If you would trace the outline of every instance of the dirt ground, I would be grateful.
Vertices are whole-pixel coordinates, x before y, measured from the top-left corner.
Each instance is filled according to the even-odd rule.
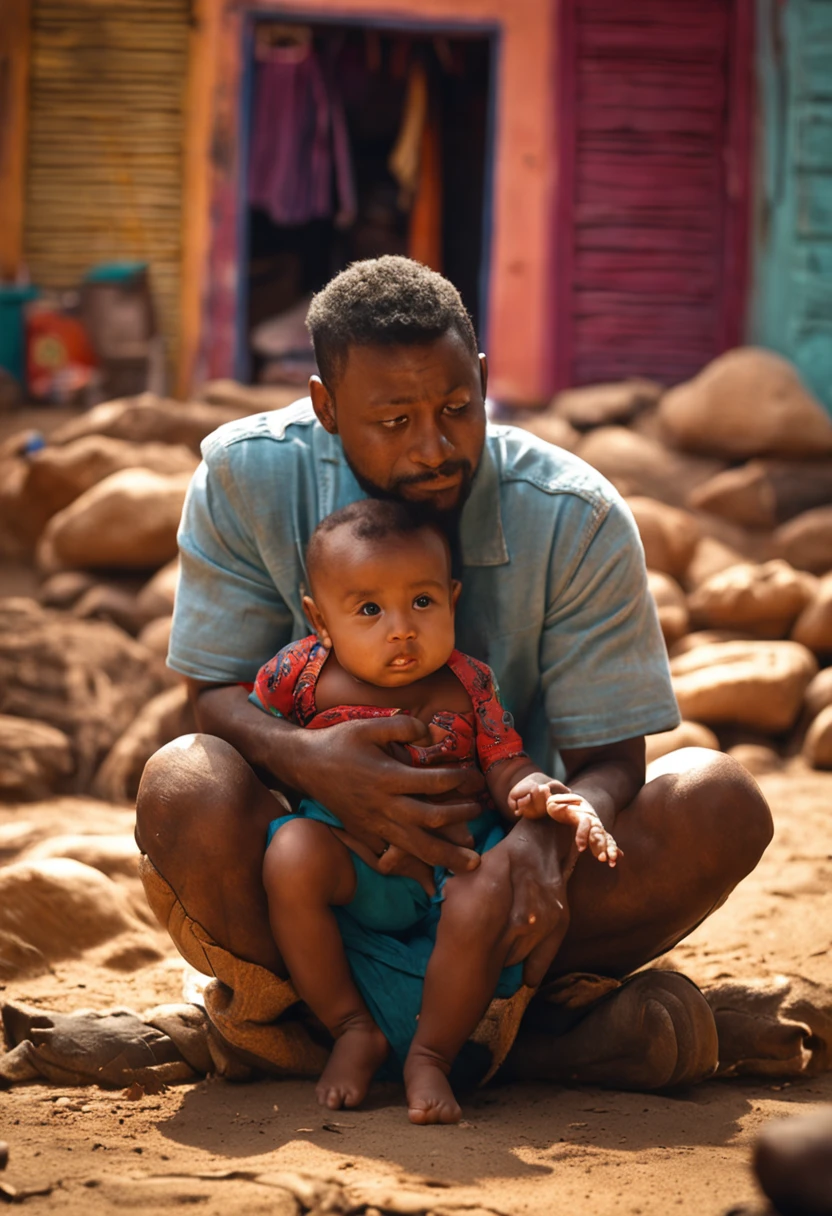
[[[832,1073],[795,1083],[713,1081],[672,1097],[537,1085],[490,1086],[466,1102],[464,1122],[452,1128],[411,1128],[396,1087],[379,1089],[366,1109],[330,1116],[319,1111],[309,1082],[291,1081],[235,1085],[209,1079],[130,1102],[121,1092],[25,1085],[0,1094],[0,1137],[10,1144],[10,1163],[3,1179],[19,1188],[51,1187],[51,1193],[26,1199],[27,1210],[42,1212],[110,1213],[122,1209],[167,1215],[190,1204],[207,1214],[299,1213],[300,1209],[281,1184],[287,1171],[331,1180],[370,1213],[392,1195],[407,1208],[407,1193],[415,1190],[412,1209],[424,1211],[427,1192],[433,1212],[467,1211],[536,1216],[558,1210],[597,1216],[651,1216],[675,1211],[710,1216],[742,1204],[761,1205],[748,1165],[753,1136],[766,1120],[832,1101]],[[699,980],[797,974],[832,987],[832,775],[795,770],[761,779],[777,820],[776,838],[757,870],[723,907],[667,960]],[[121,1005],[141,1010],[164,1000],[182,1000],[183,966],[170,951],[158,962],[127,974],[86,959],[59,964],[48,974],[9,983],[0,996],[63,1011]],[[0,809],[0,827],[25,820],[26,808]],[[54,830],[70,815],[68,804],[55,803]],[[130,816],[125,810],[110,830],[123,832]],[[302,1207],[322,1210],[312,1197]]]

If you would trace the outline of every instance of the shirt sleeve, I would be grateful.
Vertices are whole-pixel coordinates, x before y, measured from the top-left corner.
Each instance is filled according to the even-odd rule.
[[[477,754],[481,770],[485,775],[495,764],[508,759],[526,755],[521,737],[514,727],[513,717],[501,704],[496,678],[490,668],[485,664],[466,656],[474,677],[468,684],[475,715]]]
[[[605,512],[598,512],[585,532],[582,544],[561,552],[555,544],[550,561],[548,606],[541,643],[541,675],[544,704],[555,748],[598,746],[671,729],[681,721],[672,687],[666,649],[654,602],[648,588],[643,550],[634,519],[624,501],[615,496]]]
[[[187,493],[178,535],[180,555],[180,578],[176,597],[167,665],[183,675],[211,683],[251,682],[264,659],[291,640],[292,615],[264,565],[246,519],[244,508],[239,501],[223,448],[197,468]]]
[[[307,664],[311,650],[318,639],[313,636],[289,644],[281,649],[278,654],[261,667],[256,678],[252,695],[258,705],[275,716],[289,718],[293,716],[295,690],[300,676]]]

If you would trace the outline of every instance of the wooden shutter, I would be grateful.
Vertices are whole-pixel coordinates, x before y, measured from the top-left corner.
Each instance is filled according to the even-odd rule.
[[[574,0],[574,138],[570,381],[578,384],[644,373],[672,383],[692,375],[722,349],[726,210],[726,149],[728,138],[729,0]]]
[[[26,259],[33,282],[48,287],[71,287],[96,263],[117,260],[147,260],[160,324],[171,362],[175,360],[178,336],[182,209],[183,111],[187,66],[189,0],[32,0],[32,43],[28,171],[24,244]]]

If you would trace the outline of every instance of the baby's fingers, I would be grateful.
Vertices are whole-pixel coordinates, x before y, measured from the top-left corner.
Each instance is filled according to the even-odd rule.
[[[582,801],[580,795],[561,794],[548,796],[545,803],[545,812],[555,821],[573,826],[578,828],[586,816],[580,808]]]
[[[605,830],[602,822],[598,821],[591,826],[589,833],[589,846],[592,853],[601,863],[607,862],[614,869],[621,852],[613,836]]]

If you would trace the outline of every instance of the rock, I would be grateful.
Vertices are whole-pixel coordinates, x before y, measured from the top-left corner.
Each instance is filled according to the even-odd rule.
[[[34,600],[21,598],[0,600],[0,713],[46,722],[64,732],[71,741],[76,764],[75,789],[84,790],[98,764],[141,709],[164,685],[155,669],[152,655],[122,631],[107,622],[77,620],[40,607]]]
[[[671,645],[687,632],[689,620],[687,604],[684,593],[679,585],[670,576],[659,571],[648,570],[648,586],[656,605],[660,624],[667,646]]]
[[[292,404],[305,394],[295,385],[245,385],[229,379],[221,379],[208,382],[200,391],[199,396],[202,401],[214,405],[242,411],[241,416],[281,409]]]
[[[105,584],[96,584],[88,590],[71,609],[73,615],[80,619],[96,619],[109,621],[133,636],[137,634],[147,621],[146,616],[140,610],[136,596],[118,587]]]
[[[828,705],[818,713],[809,726],[804,740],[802,753],[807,762],[815,769],[832,769],[832,705]]]
[[[137,639],[142,646],[161,659],[166,660],[169,648],[172,625],[172,616],[165,616],[154,619],[141,630]]]
[[[161,693],[144,706],[124,733],[115,743],[97,773],[93,782],[92,791],[98,797],[113,802],[134,800],[144,767],[151,755],[166,743],[179,736],[194,731],[196,727],[185,686],[180,684]]]
[[[777,734],[790,730],[798,715],[806,688],[817,671],[816,658],[804,647],[790,641],[743,641],[701,646],[672,659],[670,664],[674,690],[683,716],[709,725],[736,724],[768,734]]]
[[[135,815],[132,810],[86,797],[77,797],[51,794],[47,801],[10,804],[5,807],[5,822],[0,822],[0,865],[20,859],[25,852],[32,849],[41,842],[64,835],[68,824],[73,824],[78,834],[98,836],[131,835],[135,826]]]
[[[688,455],[668,449],[662,443],[623,427],[602,427],[588,433],[578,444],[577,454],[609,479],[624,496],[646,496],[677,506],[684,506],[691,491],[698,485],[712,477],[725,466],[722,462]]]
[[[140,855],[133,834],[117,835],[62,835],[45,839],[26,851],[21,860],[31,862],[54,858],[68,858],[97,870],[115,880],[122,877],[138,880]]]
[[[28,463],[24,458],[10,456],[0,460],[0,558],[17,558],[27,553],[37,540],[42,524],[39,518],[34,519],[21,507],[23,491],[28,474]]]
[[[717,643],[748,640],[748,636],[745,632],[723,629],[713,629],[690,632],[673,644],[669,651],[670,657],[685,654],[698,647]]]
[[[555,416],[563,419],[579,431],[587,430],[601,426],[627,423],[642,410],[656,404],[662,395],[663,387],[656,382],[637,377],[619,382],[600,384],[568,389],[557,394],[551,402],[549,409]]]
[[[160,398],[150,392],[136,397],[103,403],[54,431],[50,437],[53,444],[66,444],[84,436],[96,434],[137,443],[183,444],[199,455],[200,442],[214,430],[225,423],[244,416],[251,411],[245,406],[219,406],[195,402],[186,403]]]
[[[703,536],[697,545],[684,577],[684,585],[689,590],[693,590],[720,572],[742,563],[744,559],[741,553],[713,537]]]
[[[132,913],[128,894],[113,881],[97,870],[70,859],[54,858],[38,861],[21,861],[0,869],[0,978],[7,980],[22,974],[43,971],[51,964],[65,958],[75,957],[124,933],[146,934],[146,928]]]
[[[832,571],[832,504],[805,512],[777,528],[772,536],[772,553],[783,558],[798,569],[820,574]]]
[[[69,609],[88,591],[96,585],[95,577],[86,571],[71,570],[59,572],[47,578],[41,585],[37,594],[38,601],[42,606],[60,609]]]
[[[832,420],[803,384],[794,366],[774,352],[743,346],[723,354],[704,368],[694,379],[668,390],[659,405],[660,420],[671,441],[686,451],[717,456],[731,461],[761,456],[818,458],[832,453]]]
[[[90,489],[49,521],[38,548],[38,562],[42,569],[53,570],[63,567],[140,569],[157,567],[173,559],[177,552],[176,533],[190,477],[186,474],[167,477],[141,469],[128,469],[111,475]]]
[[[172,614],[179,577],[179,562],[177,557],[160,569],[142,588],[138,595],[138,605],[147,622],[157,617],[166,616]]]
[[[0,713],[0,799],[34,800],[45,797],[60,784],[61,779],[70,775],[74,768],[72,745],[68,737],[60,730],[43,722]]]
[[[832,705],[832,666],[822,670],[813,678],[806,690],[804,697],[804,712],[808,720],[815,718],[825,706]]]
[[[786,636],[795,620],[815,593],[815,580],[806,574],[797,572],[784,561],[773,560],[760,565],[745,563],[735,565],[712,576],[694,589],[689,598],[690,619],[697,628],[734,628],[762,638],[781,638]]]
[[[832,655],[832,572],[820,580],[812,597],[797,619],[792,630],[792,639],[806,646],[815,653],[821,655]]]
[[[719,750],[719,742],[716,736],[709,728],[698,722],[683,721],[675,729],[646,737],[646,760],[648,764],[661,757],[679,749],[689,747],[701,747],[713,750]]]
[[[649,569],[660,571],[677,579],[683,577],[696,550],[701,534],[700,526],[694,518],[686,512],[650,498],[635,496],[627,500],[636,522],[645,552],[646,563]]]
[[[775,1120],[767,1124],[759,1135],[754,1150],[753,1164],[760,1186],[776,1211],[787,1216],[828,1216],[832,1209],[832,1106],[811,1113]]]
[[[757,744],[741,743],[729,748],[728,754],[740,763],[751,775],[756,777],[783,770],[785,763],[782,757],[770,747]]]
[[[164,476],[193,473],[198,464],[198,459],[188,446],[163,443],[134,443],[93,433],[63,445],[51,444],[30,457],[28,477],[24,489],[24,498],[30,509],[38,509],[44,521],[70,504],[84,492],[113,473],[130,468],[143,468]]]
[[[575,451],[580,439],[579,433],[565,420],[548,411],[515,411],[507,421],[512,425],[528,431],[548,443],[569,451]]]
[[[754,460],[740,467],[726,470],[692,491],[689,503],[691,507],[722,516],[745,527],[760,529],[771,529],[805,511],[832,502],[832,461],[770,461]]]

